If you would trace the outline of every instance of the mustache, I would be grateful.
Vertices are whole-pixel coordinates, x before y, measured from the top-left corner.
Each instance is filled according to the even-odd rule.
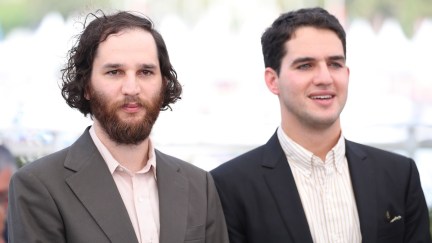
[[[141,99],[137,96],[127,96],[121,101],[117,102],[117,106],[123,106],[127,105],[131,103],[135,103],[137,105],[141,107],[146,107],[148,106],[146,102]]]

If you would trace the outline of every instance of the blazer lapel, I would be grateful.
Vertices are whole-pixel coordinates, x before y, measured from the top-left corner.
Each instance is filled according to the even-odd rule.
[[[138,243],[134,230],[126,209],[112,177],[105,162],[93,142],[87,129],[85,133],[71,147],[65,162],[65,167],[76,172],[65,180],[66,182],[94,219],[110,240],[114,243],[122,243],[126,242],[134,243]]]
[[[312,238],[304,211],[302,205],[300,197],[290,168],[288,162],[275,133],[265,146],[266,151],[265,151],[263,163],[262,162],[264,177],[266,182],[278,206],[278,208],[288,230],[292,237],[292,242],[313,243]]]
[[[376,179],[372,165],[368,160],[366,154],[362,152],[356,144],[346,140],[346,155],[348,162],[357,207],[360,223],[362,238],[362,242],[369,242],[373,243],[376,242],[377,234],[376,210],[377,204],[375,181]]]
[[[156,167],[157,173],[157,180],[159,196],[160,226],[160,243],[173,243],[185,238],[187,222],[188,209],[188,193],[189,189],[188,180],[180,173],[180,169],[176,163],[160,152],[156,150],[156,159],[157,163]]]

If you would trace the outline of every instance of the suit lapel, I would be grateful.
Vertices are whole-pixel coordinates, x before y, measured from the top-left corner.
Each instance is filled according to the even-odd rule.
[[[177,164],[164,154],[156,150],[157,172],[157,180],[159,196],[160,226],[160,242],[167,243],[173,243],[185,238],[187,222],[188,209],[188,193],[189,189],[188,180],[181,174],[180,169]]]
[[[76,172],[65,180],[66,182],[106,235],[113,243],[134,242],[138,242],[126,209],[112,177],[107,166],[92,140],[87,129],[85,133],[78,139],[76,143],[72,145],[65,161],[65,167]]]
[[[312,239],[306,217],[304,212],[299,194],[290,168],[285,155],[281,147],[277,137],[276,132],[265,146],[264,159],[262,165],[265,180],[278,206],[279,211],[292,238],[292,242],[312,243]]]
[[[370,242],[372,243],[376,242],[377,234],[377,226],[376,217],[377,203],[375,182],[376,178],[372,164],[368,159],[365,153],[363,153],[357,145],[349,141],[346,141],[346,152],[355,198],[359,217],[362,236],[362,242]]]

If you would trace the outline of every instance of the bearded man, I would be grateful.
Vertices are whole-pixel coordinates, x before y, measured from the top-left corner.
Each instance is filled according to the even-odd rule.
[[[171,64],[163,38],[154,28],[151,19],[124,11],[107,16],[100,11],[89,16],[95,17],[84,29],[76,44],[70,51],[66,66],[62,71],[62,95],[70,107],[77,109],[86,116],[90,115],[94,122],[75,143],[69,147],[24,166],[13,176],[10,187],[9,230],[10,242],[79,243],[145,243],[211,242],[216,243],[228,242],[226,226],[218,195],[210,174],[190,164],[156,150],[149,136],[160,111],[168,108],[179,99],[182,91],[177,75]]]

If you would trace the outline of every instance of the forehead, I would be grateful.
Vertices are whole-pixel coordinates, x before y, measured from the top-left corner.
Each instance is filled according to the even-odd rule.
[[[308,27],[301,27],[295,30],[292,35],[291,39],[285,43],[285,48],[288,55],[307,55],[305,56],[313,55],[311,56],[322,54],[335,55],[339,55],[344,56],[343,44],[336,33],[333,30],[312,27],[306,26]]]
[[[123,58],[123,59],[130,58],[136,58],[140,56],[146,59],[157,59],[157,48],[155,40],[150,32],[143,29],[134,28],[132,29],[126,29],[121,31],[117,33],[108,35],[106,39],[100,43],[96,54],[96,58],[110,59]]]

